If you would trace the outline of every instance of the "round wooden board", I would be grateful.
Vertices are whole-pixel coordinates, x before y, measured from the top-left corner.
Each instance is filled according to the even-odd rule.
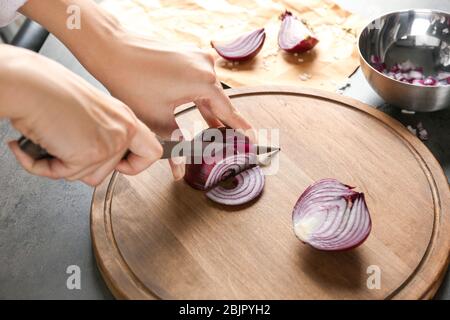
[[[281,152],[268,170],[279,160],[279,168],[276,174],[266,176],[265,190],[260,198],[251,205],[235,208],[229,208],[212,203],[201,192],[191,188],[183,181],[173,182],[167,161],[160,161],[138,176],[130,177],[116,174],[95,190],[91,216],[91,227],[94,249],[100,270],[110,289],[117,298],[140,299],[409,299],[430,298],[436,291],[448,264],[450,241],[450,194],[448,182],[437,161],[423,144],[399,123],[381,112],[354,100],[334,94],[290,87],[259,87],[228,91],[234,105],[258,128],[279,129]],[[373,224],[372,233],[363,245],[351,251],[335,253],[317,251],[298,241],[292,232],[291,215],[293,206],[306,187],[315,181],[327,177],[333,177],[365,193]],[[191,107],[177,114],[177,122],[185,129],[201,118],[197,110]],[[367,280],[378,267],[381,274],[380,288],[368,288]]]

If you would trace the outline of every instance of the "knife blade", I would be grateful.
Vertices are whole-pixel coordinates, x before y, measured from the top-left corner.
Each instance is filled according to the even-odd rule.
[[[230,145],[232,144],[227,144],[215,142],[201,141],[174,141],[158,138],[163,148],[163,154],[161,159],[168,159],[173,157],[194,156],[198,155],[199,156],[203,155],[203,151],[207,148],[218,150],[223,149],[226,145]],[[19,148],[35,160],[50,159],[54,157],[40,146],[24,136],[23,136],[18,140]],[[279,149],[281,148],[255,145],[255,154],[263,154],[281,150]]]

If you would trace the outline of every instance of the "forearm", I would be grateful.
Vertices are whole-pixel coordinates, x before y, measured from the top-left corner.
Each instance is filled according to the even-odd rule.
[[[20,102],[20,100],[23,95],[22,89],[24,88],[23,77],[23,71],[33,58],[33,53],[29,52],[26,50],[13,47],[9,45],[0,44],[0,118],[12,118],[19,117],[23,110],[24,106]]]
[[[111,52],[115,51],[114,46],[117,41],[122,35],[122,29],[116,19],[102,9],[93,0],[29,0],[20,10],[22,14],[39,23],[54,35],[69,48],[69,49],[89,71],[97,70],[96,66],[112,64],[111,57]],[[79,8],[80,18],[80,28],[69,28],[68,23],[71,13],[67,12],[70,6],[75,6]]]
[[[0,45],[0,117],[5,117],[14,121],[24,118],[30,119],[42,112],[49,109],[48,105],[57,97],[62,101],[61,95],[65,92],[75,92],[83,86],[83,80],[59,64],[51,60],[32,51],[7,45]]]

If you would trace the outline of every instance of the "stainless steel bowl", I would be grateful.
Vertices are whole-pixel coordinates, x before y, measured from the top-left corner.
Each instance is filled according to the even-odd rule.
[[[435,75],[439,72],[450,72],[450,14],[440,11],[419,9],[417,10],[408,10],[386,14],[372,21],[361,33],[358,42],[361,66],[363,72],[366,78],[375,91],[388,103],[409,110],[425,112],[435,111],[450,107],[450,85],[428,87],[410,84],[393,79],[373,68],[370,62],[372,56],[380,57],[389,68],[396,63],[401,63],[409,60],[417,66],[423,67],[426,75]]]

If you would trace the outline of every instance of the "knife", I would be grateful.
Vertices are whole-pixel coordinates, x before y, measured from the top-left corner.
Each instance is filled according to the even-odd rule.
[[[164,140],[158,137],[157,137],[163,148],[163,154],[161,159],[168,159],[174,156],[183,156],[202,155],[205,148],[210,146],[216,150],[220,149],[227,145],[232,145],[222,143],[203,141],[178,141]],[[18,140],[19,148],[35,160],[49,159],[54,158],[45,149],[24,136],[23,136]],[[256,153],[257,155],[279,151],[281,148],[255,145]]]

